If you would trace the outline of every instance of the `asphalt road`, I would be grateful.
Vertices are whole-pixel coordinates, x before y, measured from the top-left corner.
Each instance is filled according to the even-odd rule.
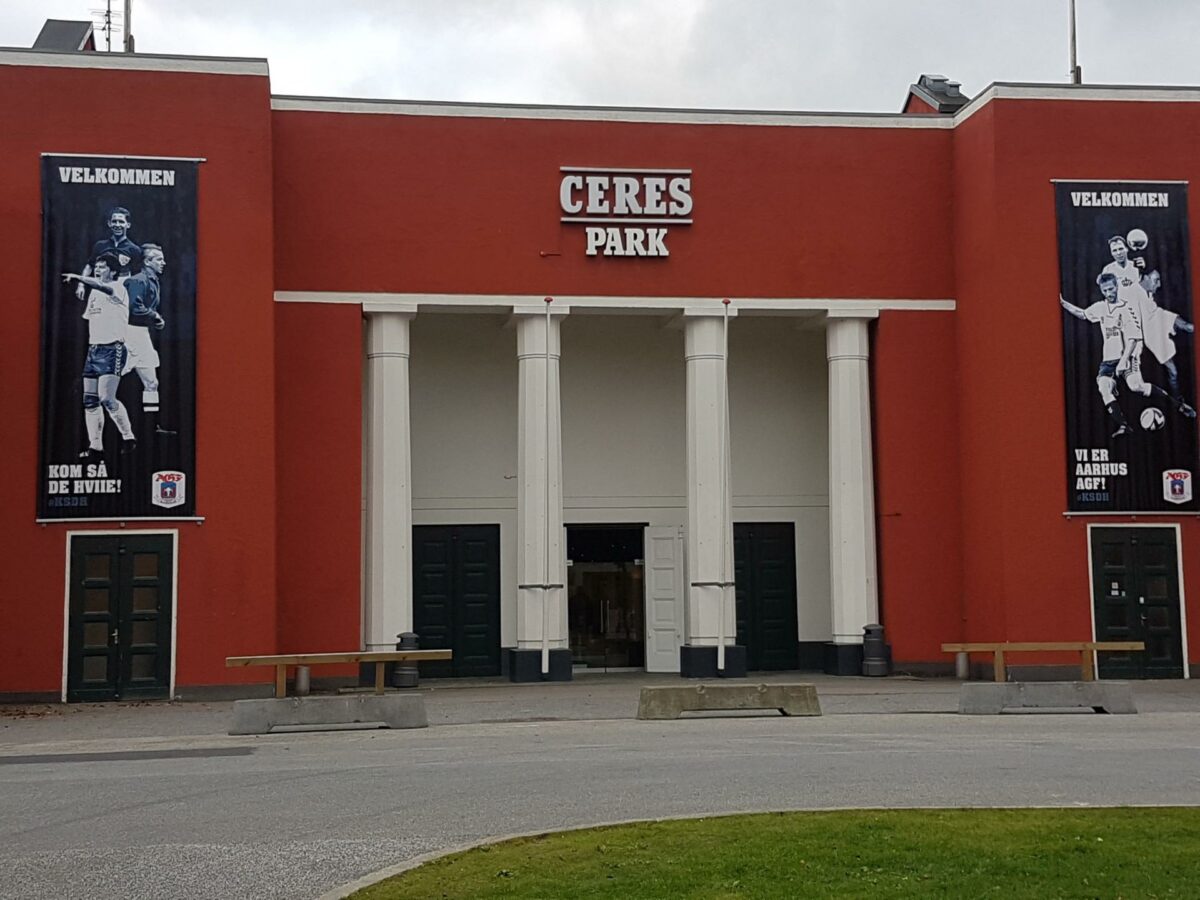
[[[310,898],[408,858],[498,835],[631,819],[746,811],[847,807],[1181,804],[1200,806],[1200,711],[1170,711],[1120,717],[1068,714],[963,717],[942,713],[835,715],[806,719],[763,717],[644,722],[622,719],[487,722],[438,725],[425,730],[288,734],[249,738],[210,734],[33,740],[37,728],[27,726],[24,740],[0,743],[0,897]],[[429,700],[431,721],[438,721],[436,692]]]

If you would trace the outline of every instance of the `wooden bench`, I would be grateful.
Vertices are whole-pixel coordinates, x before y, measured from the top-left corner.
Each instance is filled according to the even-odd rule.
[[[276,670],[275,685],[275,698],[286,698],[287,672],[288,666],[308,666],[330,664],[375,663],[374,694],[384,694],[384,676],[386,664],[397,662],[418,662],[428,660],[448,660],[452,658],[452,650],[431,650],[371,651],[226,657],[226,667],[241,667],[274,666]]]
[[[1095,681],[1094,651],[1139,651],[1144,649],[1144,643],[1140,641],[1071,641],[1065,642],[986,642],[942,643],[942,651],[948,653],[965,654],[989,652],[993,654],[994,682],[1001,683],[1008,681],[1005,661],[1005,652],[1053,652],[1058,651],[1079,652],[1081,661],[1082,681]]]

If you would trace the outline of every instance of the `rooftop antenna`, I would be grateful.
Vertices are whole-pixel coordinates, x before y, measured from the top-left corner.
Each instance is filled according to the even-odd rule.
[[[106,51],[111,52],[112,48],[113,29],[121,19],[121,14],[112,12],[113,0],[106,0],[105,7],[98,9],[94,8],[90,10],[93,20],[99,20],[99,31],[104,35]],[[128,16],[129,2],[126,0],[125,7]]]
[[[1075,0],[1069,0],[1069,32],[1070,74],[1071,84],[1082,84],[1082,70],[1078,64],[1077,51],[1076,6]]]

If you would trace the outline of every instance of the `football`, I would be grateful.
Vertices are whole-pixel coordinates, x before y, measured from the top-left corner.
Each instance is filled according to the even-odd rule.
[[[1140,423],[1142,428],[1147,431],[1155,431],[1161,429],[1165,423],[1165,419],[1163,414],[1157,407],[1149,407],[1142,412],[1140,418]]]
[[[1145,249],[1148,244],[1148,235],[1141,229],[1136,228],[1129,231],[1127,235],[1127,242],[1130,249],[1137,251]]]

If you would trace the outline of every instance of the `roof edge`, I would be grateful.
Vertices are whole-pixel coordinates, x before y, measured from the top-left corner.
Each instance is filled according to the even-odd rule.
[[[105,52],[70,52],[24,48],[0,47],[0,65],[70,68],[87,68],[141,71],[161,71],[209,74],[247,75],[269,77],[269,62],[264,58],[218,57]]]
[[[271,95],[272,111],[286,111],[440,117],[557,119],[568,120],[678,124],[726,124],[776,126],[847,127],[952,128],[950,117],[936,114],[921,114],[714,109],[482,103],[455,101],[425,101],[286,95]]]
[[[992,82],[954,115],[955,125],[961,124],[994,100],[1014,99],[1059,101],[1064,100],[1087,101],[1146,102],[1200,102],[1200,87],[1179,85],[1133,85],[1002,82]]]
[[[955,128],[995,99],[1113,101],[1200,102],[1200,87],[1176,86],[1120,85],[993,82],[955,113],[894,113],[745,110],[481,103],[454,101],[426,101],[287,95],[271,95],[271,110],[386,115],[552,119],[680,124],[716,124],[827,127]]]

